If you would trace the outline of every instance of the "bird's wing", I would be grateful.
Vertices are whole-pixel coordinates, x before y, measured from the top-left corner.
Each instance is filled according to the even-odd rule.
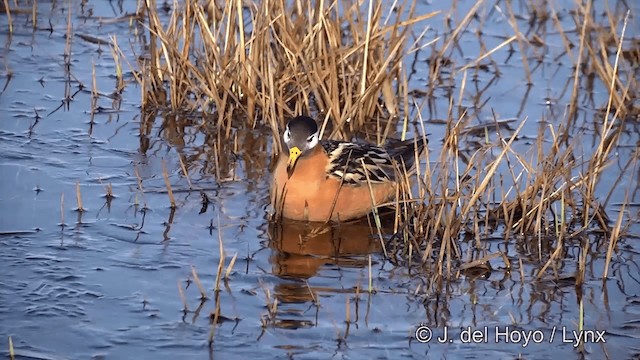
[[[373,145],[365,144],[358,144],[349,142],[331,141],[322,141],[321,143],[329,158],[329,160],[326,171],[328,177],[332,177],[344,182],[344,184],[358,185],[365,184],[369,181],[372,183],[379,183],[395,180],[395,174],[393,161],[385,149]]]

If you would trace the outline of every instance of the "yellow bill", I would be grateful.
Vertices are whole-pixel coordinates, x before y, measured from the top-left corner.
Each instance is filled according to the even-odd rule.
[[[291,177],[296,163],[302,152],[301,151],[298,147],[292,147],[289,151],[289,158],[287,166],[287,172],[289,177]]]

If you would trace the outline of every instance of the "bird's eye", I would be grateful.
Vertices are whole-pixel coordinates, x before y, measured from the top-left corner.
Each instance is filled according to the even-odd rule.
[[[311,136],[307,138],[307,142],[310,143],[313,141],[314,137],[315,136]]]
[[[291,138],[290,137],[290,132],[288,128],[284,133],[283,136],[285,142],[289,142]]]

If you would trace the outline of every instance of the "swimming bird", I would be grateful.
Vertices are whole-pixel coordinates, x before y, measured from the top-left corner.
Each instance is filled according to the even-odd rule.
[[[281,154],[274,171],[271,186],[271,201],[277,215],[288,219],[321,222],[332,220],[345,221],[362,217],[371,212],[374,207],[394,199],[398,182],[395,167],[409,169],[413,166],[416,156],[422,152],[424,144],[422,140],[408,140],[396,143],[385,148],[372,145],[344,141],[320,140],[318,127],[315,121],[307,116],[298,116],[288,122],[282,136],[289,153]]]

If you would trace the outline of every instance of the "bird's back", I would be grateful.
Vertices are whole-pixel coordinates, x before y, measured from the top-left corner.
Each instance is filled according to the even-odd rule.
[[[416,154],[420,155],[424,147],[423,141],[416,140],[417,152],[415,150],[414,139],[397,142],[386,148],[379,147],[374,145],[330,140],[320,141],[329,158],[326,171],[328,177],[333,177],[347,184],[355,185],[364,184],[368,182],[375,183],[395,181],[395,161],[400,168],[411,169],[415,162]]]

